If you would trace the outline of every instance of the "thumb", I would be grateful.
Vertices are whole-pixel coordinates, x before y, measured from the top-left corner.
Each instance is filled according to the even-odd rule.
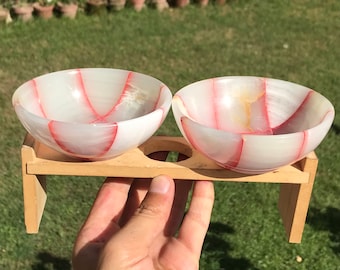
[[[123,239],[128,240],[141,248],[150,246],[153,241],[159,234],[163,232],[170,215],[171,210],[174,198],[174,194],[175,188],[173,179],[165,175],[161,175],[156,177],[152,180],[148,191],[144,199],[135,213],[122,229],[120,231],[120,235]]]
[[[141,262],[145,259],[149,249],[152,244],[160,234],[163,234],[165,226],[169,218],[174,198],[174,192],[175,188],[173,179],[165,175],[161,175],[156,177],[152,180],[148,191],[143,201],[135,213],[120,231],[113,235],[104,248],[99,259],[99,269],[126,269],[131,266]],[[150,269],[148,266],[142,269]]]

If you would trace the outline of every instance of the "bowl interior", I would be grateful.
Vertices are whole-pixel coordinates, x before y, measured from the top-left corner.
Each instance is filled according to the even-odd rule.
[[[334,113],[334,109],[330,102],[320,94],[306,87],[289,82],[279,80],[254,77],[222,77],[202,81],[186,86],[176,93],[174,100],[183,115],[200,124],[208,127],[235,133],[248,134],[266,134],[270,135],[294,133],[303,131],[314,127],[321,123],[328,113]]]
[[[75,70],[60,71],[41,76],[25,83],[16,91],[13,97],[14,106],[19,105],[25,110],[37,116],[51,120],[63,122],[88,124],[95,123],[111,123],[128,120],[142,116],[151,112],[162,102],[161,89],[164,85],[157,80],[149,76],[142,74],[124,70],[104,69],[79,69]]]

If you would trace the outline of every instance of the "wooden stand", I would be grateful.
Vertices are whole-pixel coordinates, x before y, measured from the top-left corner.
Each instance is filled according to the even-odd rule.
[[[302,236],[317,168],[318,160],[314,152],[310,153],[307,157],[290,166],[286,166],[272,172],[258,175],[246,175],[223,169],[190,147],[182,137],[170,137],[154,136],[141,146],[113,159],[93,162],[80,160],[63,155],[36,141],[28,133],[21,148],[22,156],[22,166],[25,222],[27,233],[37,233],[43,213],[46,200],[46,175],[108,176],[117,177],[127,177],[152,178],[161,174],[167,174],[176,179],[209,180],[218,181],[280,183],[279,209],[288,238],[290,243],[300,243]],[[180,152],[189,158],[178,162],[166,162],[150,159],[147,155],[162,151]]]

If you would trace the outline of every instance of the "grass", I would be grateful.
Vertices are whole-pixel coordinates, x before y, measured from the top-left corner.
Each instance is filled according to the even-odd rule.
[[[11,95],[20,84],[38,75],[57,70],[80,67],[109,67],[129,69],[152,75],[165,82],[174,92],[191,82],[211,77],[226,75],[258,75],[288,80],[308,86],[322,93],[332,101],[336,110],[340,110],[340,73],[339,58],[340,2],[333,0],[259,1],[234,0],[221,7],[211,5],[203,9],[192,5],[183,9],[173,9],[160,13],[151,9],[137,13],[130,9],[100,17],[80,15],[76,20],[54,19],[49,21],[35,20],[26,24],[16,22],[7,26],[0,26],[0,148],[0,269],[31,269],[35,270],[54,269],[70,269],[70,256],[74,238],[90,207],[94,197],[103,179],[90,177],[68,177],[54,176],[48,178],[48,199],[39,234],[27,236],[24,225],[19,150],[25,132],[17,119],[11,106]],[[298,245],[287,243],[277,208],[278,185],[272,184],[234,183],[215,183],[216,199],[210,228],[205,243],[201,259],[201,269],[340,269],[340,168],[338,164],[340,159],[340,118],[336,116],[334,124],[326,139],[317,150],[320,162],[302,242]],[[175,135],[179,133],[170,113],[159,133]]]

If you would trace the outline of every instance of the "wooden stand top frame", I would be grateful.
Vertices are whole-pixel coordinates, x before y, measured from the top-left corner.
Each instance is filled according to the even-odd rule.
[[[244,182],[291,183],[308,183],[310,173],[303,171],[301,163],[306,159],[318,159],[313,151],[306,158],[291,165],[282,167],[271,172],[257,175],[247,175],[224,169],[192,148],[183,137],[154,136],[142,145],[110,160],[100,161],[87,161],[76,159],[60,153],[35,140],[31,135],[27,134],[22,147],[23,166],[26,166],[26,173],[34,175],[64,175],[120,177],[151,178],[161,174],[167,174],[175,179],[206,180],[221,181]],[[162,151],[180,152],[189,158],[178,162],[167,162],[154,160],[148,157],[149,154]]]

